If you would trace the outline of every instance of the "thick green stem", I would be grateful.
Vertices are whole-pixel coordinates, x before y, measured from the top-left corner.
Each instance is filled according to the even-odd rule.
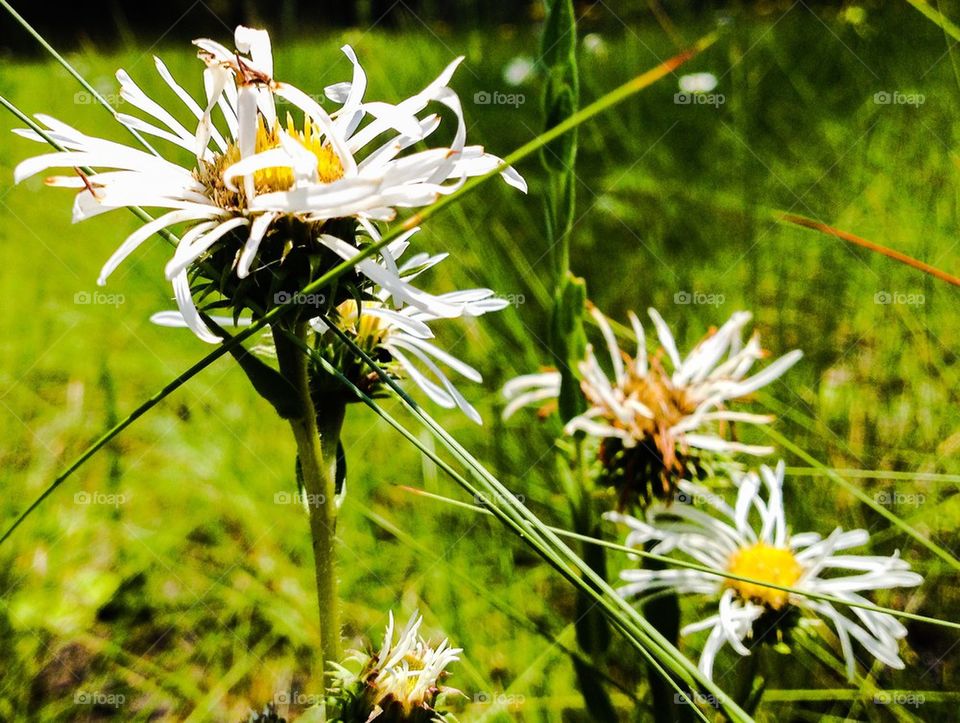
[[[338,588],[335,560],[335,540],[337,516],[335,493],[337,449],[346,407],[339,403],[317,411],[311,398],[307,355],[280,332],[275,337],[281,371],[294,387],[302,405],[301,414],[289,420],[297,445],[299,467],[309,515],[318,599],[321,645],[325,689],[329,661],[339,662],[341,658]],[[306,324],[298,324],[295,330],[296,337],[305,341]]]

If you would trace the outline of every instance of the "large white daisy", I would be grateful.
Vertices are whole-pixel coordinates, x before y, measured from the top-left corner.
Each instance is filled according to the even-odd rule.
[[[744,345],[741,334],[752,317],[748,312],[736,312],[727,322],[700,341],[685,358],[681,357],[672,333],[656,309],[648,309],[661,345],[653,357],[648,357],[643,326],[633,312],[628,315],[637,341],[635,357],[620,349],[608,319],[595,308],[590,308],[606,343],[612,377],[604,370],[590,345],[578,369],[587,410],[567,423],[565,433],[583,432],[602,441],[601,458],[626,470],[628,475],[649,477],[640,487],[659,480],[665,494],[688,470],[691,453],[743,453],[757,456],[773,452],[771,447],[745,444],[721,435],[722,428],[734,423],[766,424],[772,417],[727,408],[729,402],[741,400],[779,377],[803,356],[799,350],[789,352],[750,377],[753,364],[765,356],[756,333]],[[508,402],[503,415],[508,418],[521,407],[558,398],[561,380],[560,372],[550,371],[518,377],[505,384],[503,392]]]
[[[739,479],[736,506],[731,507],[718,495],[689,482],[681,482],[680,489],[696,499],[703,499],[713,508],[711,514],[687,504],[651,507],[643,520],[620,513],[609,513],[605,516],[630,528],[625,545],[640,548],[653,542],[650,552],[687,558],[714,570],[861,604],[870,602],[860,593],[874,590],[918,585],[923,581],[899,555],[879,556],[849,554],[844,551],[868,544],[868,533],[861,529],[846,531],[838,528],[824,538],[816,532],[792,533],[788,530],[783,507],[783,462],[773,470],[766,466]],[[756,624],[762,617],[774,627],[794,610],[805,614],[799,623],[815,628],[828,621],[837,633],[849,677],[853,677],[857,661],[853,641],[858,642],[869,654],[890,667],[903,668],[897,644],[907,634],[906,628],[891,615],[856,607],[838,609],[834,604],[754,583],[748,583],[690,569],[630,569],[620,573],[625,584],[617,591],[626,598],[664,590],[709,596],[717,600],[717,612],[682,629],[683,635],[710,630],[698,664],[705,675],[712,677],[717,654],[726,643],[740,655],[747,655],[768,626]]]
[[[329,112],[308,94],[289,84],[275,79],[270,39],[266,31],[237,27],[234,52],[208,38],[194,41],[206,66],[203,75],[205,98],[202,104],[175,81],[163,62],[155,58],[158,73],[197,122],[193,131],[151,98],[122,70],[117,73],[123,99],[149,117],[118,116],[129,127],[194,153],[196,161],[186,166],[146,151],[87,135],[47,115],[36,116],[64,151],[29,158],[14,169],[17,183],[51,167],[112,169],[101,172],[49,178],[47,184],[77,189],[73,216],[76,222],[120,207],[137,206],[164,210],[161,215],[129,236],[103,266],[97,283],[104,284],[111,273],[150,236],[166,228],[186,224],[181,240],[165,270],[182,313],[196,334],[208,342],[220,341],[203,323],[194,307],[189,272],[218,250],[240,280],[262,269],[274,274],[288,257],[291,243],[305,245],[315,256],[322,246],[337,258],[346,260],[359,252],[351,234],[330,233],[328,222],[346,218],[366,222],[391,219],[397,208],[424,206],[459,187],[466,178],[492,171],[503,162],[478,146],[468,146],[460,101],[448,84],[461,58],[453,62],[424,90],[397,104],[363,101],[367,78],[350,46],[342,49],[353,64],[353,80],[326,87],[325,95],[334,107]],[[414,153],[406,151],[438,130],[440,115],[422,112],[432,103],[447,107],[457,119],[451,144]],[[275,101],[280,98],[302,114],[302,120],[278,119]],[[508,183],[525,191],[525,182],[511,167],[501,173]],[[45,139],[32,130],[18,129],[17,134],[40,143]],[[272,235],[284,236],[277,243],[267,244]]]

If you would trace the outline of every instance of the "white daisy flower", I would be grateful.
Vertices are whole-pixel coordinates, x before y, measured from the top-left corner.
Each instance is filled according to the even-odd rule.
[[[405,627],[397,633],[392,612],[388,624],[382,644],[378,652],[367,654],[355,653],[350,659],[361,664],[360,674],[353,673],[344,666],[335,665],[336,682],[331,696],[333,721],[379,721],[390,722],[431,720],[439,694],[459,692],[441,685],[449,666],[458,660],[462,649],[452,647],[446,638],[438,645],[432,645],[419,634],[423,618],[416,612]]]
[[[842,531],[839,527],[826,537],[814,532],[792,533],[787,528],[783,505],[783,461],[773,470],[766,466],[739,479],[736,505],[732,508],[719,496],[688,482],[680,482],[680,489],[689,495],[702,497],[714,509],[712,515],[683,503],[649,509],[644,520],[618,513],[607,513],[606,518],[629,526],[626,545],[639,548],[653,542],[650,552],[664,555],[681,554],[711,569],[861,604],[870,603],[861,593],[873,590],[920,585],[922,578],[896,553],[889,557],[848,554],[844,551],[867,544],[870,538],[865,530]],[[666,589],[681,594],[699,594],[718,597],[717,613],[683,628],[682,635],[710,630],[698,664],[705,675],[712,676],[715,658],[726,643],[744,657],[768,630],[787,619],[791,610],[806,614],[800,623],[814,628],[829,620],[839,639],[849,678],[853,679],[856,662],[853,640],[886,666],[903,669],[897,642],[906,636],[906,628],[891,615],[856,607],[838,611],[834,604],[754,583],[748,583],[690,569],[631,569],[620,573],[625,584],[617,591],[626,598]],[[769,613],[762,624],[756,622]]]
[[[397,297],[382,288],[374,293],[374,299],[359,302],[350,298],[336,308],[336,317],[330,320],[370,357],[395,378],[409,377],[433,402],[444,408],[459,408],[477,424],[483,423],[480,415],[450,380],[442,367],[446,367],[472,382],[480,383],[483,379],[477,370],[436,345],[430,323],[451,317],[441,308],[425,309],[419,306],[391,304],[388,299]],[[318,336],[314,346],[334,357],[330,360],[345,374],[354,368],[357,372],[352,381],[365,391],[372,392],[380,385],[377,375],[329,330],[326,322],[318,318],[311,323]],[[497,297],[491,289],[479,288],[453,291],[434,297],[441,303],[457,310],[456,316],[474,317],[505,308],[509,302]],[[402,281],[407,282],[443,260],[446,254],[432,256],[422,253],[414,256],[397,268],[396,273]],[[403,254],[403,248],[395,247],[393,257]]]
[[[791,351],[752,376],[747,376],[755,363],[764,356],[756,333],[744,346],[741,333],[752,317],[748,312],[737,312],[722,326],[702,340],[682,359],[673,336],[657,310],[648,309],[660,342],[660,350],[648,359],[644,330],[635,314],[628,314],[637,342],[635,358],[619,348],[607,318],[595,308],[591,308],[607,347],[613,377],[603,370],[590,344],[578,369],[588,410],[566,423],[565,433],[583,432],[602,441],[601,458],[608,466],[618,464],[621,472],[639,479],[625,482],[645,487],[659,478],[663,488],[654,492],[665,495],[689,468],[696,455],[706,453],[762,455],[772,453],[772,447],[745,444],[721,436],[720,426],[735,422],[759,424],[771,422],[771,416],[727,409],[727,403],[740,400],[777,379],[803,356],[799,350]],[[554,371],[516,377],[504,386],[503,393],[508,402],[503,415],[507,418],[521,407],[556,399],[560,392],[561,374]]]
[[[153,234],[182,223],[188,225],[166,270],[182,314],[198,337],[210,342],[220,341],[203,323],[193,305],[189,272],[219,249],[240,280],[265,268],[270,274],[288,258],[291,243],[307,246],[314,256],[323,251],[337,259],[349,259],[359,251],[349,240],[325,230],[334,219],[389,220],[397,209],[427,205],[458,188],[466,178],[490,172],[503,162],[478,146],[468,146],[460,101],[448,84],[461,58],[453,62],[424,90],[396,105],[362,100],[367,78],[350,46],[342,49],[353,64],[353,80],[325,88],[326,97],[339,107],[329,112],[305,92],[275,78],[270,39],[266,31],[240,27],[235,31],[235,52],[207,38],[195,41],[206,67],[203,76],[206,97],[202,105],[175,81],[161,60],[154,58],[158,73],[198,123],[191,131],[153,99],[149,98],[123,70],[117,73],[123,99],[150,118],[119,114],[126,126],[194,153],[197,161],[185,166],[143,150],[87,135],[47,115],[36,116],[64,151],[29,158],[14,169],[17,183],[53,167],[97,167],[110,171],[49,178],[48,185],[79,189],[74,204],[74,222],[129,205],[163,210],[162,214],[130,235],[103,266],[98,281],[102,285],[119,264]],[[419,115],[431,102],[446,106],[457,119],[451,145],[410,153],[403,153],[435,132],[440,124],[439,114]],[[279,97],[304,113],[300,125],[288,114],[281,124],[274,104]],[[501,173],[509,184],[525,191],[525,181],[510,167]],[[45,140],[33,130],[18,129],[17,134],[40,143]],[[222,129],[213,122],[214,108],[219,110]]]

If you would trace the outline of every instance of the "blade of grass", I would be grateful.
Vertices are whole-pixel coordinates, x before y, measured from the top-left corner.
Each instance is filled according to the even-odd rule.
[[[48,53],[77,80],[84,89],[102,106],[111,114],[116,121],[147,149],[155,155],[160,155],[140,133],[120,121],[118,117],[118,113],[100,93],[61,55],[5,0],[0,0],[0,7],[4,8],[24,30],[36,40],[41,46]]]
[[[923,482],[933,482],[955,484],[960,484],[960,475],[956,474],[921,472],[913,472],[889,470],[871,470],[844,468],[828,468],[835,473],[848,478],[880,480],[884,479]],[[825,476],[825,472],[821,469],[814,467],[786,467],[786,475],[820,477]]]
[[[764,703],[825,702],[837,700],[844,700],[848,701],[857,700],[864,702],[874,703],[875,699],[865,696],[860,690],[840,689],[767,689],[764,695]],[[893,699],[921,698],[925,701],[938,702],[960,701],[960,693],[940,690],[926,690],[916,691],[903,689],[895,690],[888,689],[882,692]]]

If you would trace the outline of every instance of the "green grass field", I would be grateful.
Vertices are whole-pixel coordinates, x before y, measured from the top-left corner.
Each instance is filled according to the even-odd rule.
[[[736,18],[716,45],[685,68],[717,74],[722,104],[676,105],[677,79],[671,76],[581,129],[573,261],[597,306],[624,322],[626,309],[658,308],[688,345],[739,309],[749,309],[774,356],[801,347],[806,358],[762,399],[780,417],[775,428],[823,464],[844,472],[859,488],[948,550],[958,550],[960,443],[957,290],[907,267],[823,235],[772,220],[775,210],[800,214],[890,246],[950,272],[960,270],[957,78],[943,33],[909,6],[869,15],[858,25],[796,6],[784,15]],[[301,508],[285,501],[295,489],[290,435],[231,362],[223,359],[134,425],[70,479],[0,550],[0,720],[235,720],[288,692],[294,714],[309,700],[317,634],[309,530]],[[173,305],[161,270],[169,249],[155,236],[100,289],[94,285],[101,264],[138,222],[122,210],[71,226],[69,192],[45,189],[40,176],[13,188],[12,168],[38,147],[9,133],[16,120],[0,115],[0,514],[6,526],[91,439],[209,351],[189,333],[154,327],[147,317]],[[386,610],[423,612],[428,629],[466,649],[449,683],[463,691],[460,720],[589,721],[571,670],[573,590],[496,521],[405,491],[405,485],[464,500],[461,491],[367,409],[352,407],[344,438],[349,460],[348,490],[338,530],[346,641],[380,637]],[[481,429],[454,412],[430,411],[549,523],[567,525],[570,512],[553,475],[552,432],[530,414],[499,421],[502,382],[544,365],[552,266],[542,231],[542,167],[533,159],[520,167],[532,186],[526,198],[495,182],[424,226],[418,248],[452,254],[430,289],[487,285],[517,302],[501,314],[446,325],[446,347],[483,371],[484,385],[462,387],[486,419]],[[501,156],[539,133],[539,79],[509,87],[501,75],[509,60],[535,51],[537,29],[532,26],[481,34],[357,32],[290,41],[275,36],[276,66],[289,81],[314,90],[349,76],[350,66],[337,47],[350,41],[370,75],[369,96],[394,101],[422,87],[457,53],[467,57],[453,84],[463,100],[471,138]],[[756,715],[765,720],[947,720],[958,706],[960,638],[951,630],[911,622],[903,671],[874,670],[882,689],[923,693],[923,705],[875,706],[869,685],[849,687],[841,675],[803,651],[761,659],[769,691]],[[783,451],[790,468],[788,515],[797,529],[867,528],[878,555],[899,550],[927,579],[920,588],[874,595],[877,603],[949,620],[960,618],[957,572],[797,456]],[[123,131],[54,63],[2,60],[0,92],[28,113],[46,112],[92,134],[123,140]],[[582,93],[590,100],[678,51],[659,27],[641,26],[604,33],[581,49]],[[189,48],[161,46],[104,53],[89,47],[68,57],[104,94],[116,92],[113,71],[123,66],[148,93],[164,91],[149,54],[157,53],[192,92],[199,91],[198,62]],[[623,720],[644,720],[649,712],[643,666],[619,640],[617,664],[604,671]],[[474,103],[478,91],[523,94],[517,106]],[[687,42],[710,29],[707,19],[680,26]],[[917,103],[876,103],[877,92]],[[629,561],[611,553],[611,575]],[[93,694],[106,696],[100,705],[78,705]],[[694,656],[703,641],[693,638],[683,648]]]

